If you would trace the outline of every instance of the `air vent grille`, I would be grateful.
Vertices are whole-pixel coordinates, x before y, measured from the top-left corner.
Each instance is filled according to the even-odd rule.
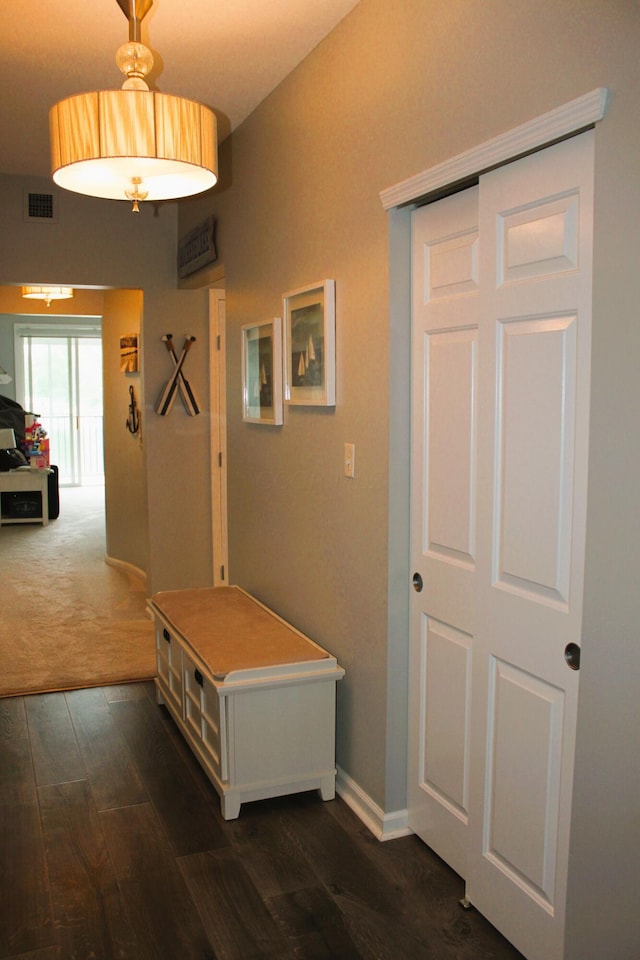
[[[48,192],[39,192],[25,191],[24,200],[24,217],[26,221],[30,221],[47,222],[51,223],[57,221],[56,197],[54,193]]]

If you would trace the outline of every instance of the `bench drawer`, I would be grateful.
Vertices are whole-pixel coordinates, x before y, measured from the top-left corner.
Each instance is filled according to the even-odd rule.
[[[182,660],[183,656],[182,645],[169,629],[161,624],[156,624],[156,655],[157,675],[164,697],[178,714],[182,717],[183,693],[183,664]]]
[[[218,691],[214,685],[186,653],[183,653],[185,723],[188,730],[198,743],[199,748],[205,755],[206,761],[222,781],[228,781],[226,706],[221,701]]]

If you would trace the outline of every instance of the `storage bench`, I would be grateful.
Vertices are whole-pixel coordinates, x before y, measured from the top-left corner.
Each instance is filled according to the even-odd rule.
[[[147,604],[155,622],[157,673],[155,682],[158,702],[166,705],[221,798],[222,818],[238,818],[241,803],[318,788],[324,801],[335,797],[335,716],[336,682],[344,675],[335,658],[237,586],[167,591],[155,594]]]

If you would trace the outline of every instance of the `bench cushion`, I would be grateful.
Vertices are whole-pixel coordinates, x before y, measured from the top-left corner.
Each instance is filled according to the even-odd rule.
[[[151,597],[153,606],[188,643],[208,666],[216,679],[222,679],[232,671],[327,659],[329,655],[238,587],[197,588],[160,592]]]

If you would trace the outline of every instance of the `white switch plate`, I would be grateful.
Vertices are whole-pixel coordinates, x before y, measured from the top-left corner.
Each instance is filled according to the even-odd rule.
[[[344,443],[344,476],[347,478],[355,478],[355,444],[351,443]]]

